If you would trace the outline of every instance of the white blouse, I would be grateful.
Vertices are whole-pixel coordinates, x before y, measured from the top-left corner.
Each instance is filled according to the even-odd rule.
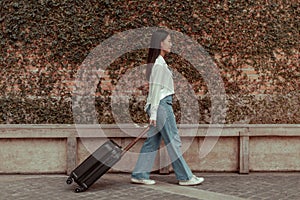
[[[156,120],[157,115],[157,111],[160,101],[161,100],[167,96],[174,94],[174,90],[173,75],[164,59],[161,55],[159,55],[154,64],[152,68],[152,71],[150,76],[149,85],[149,91],[147,99],[147,102],[145,106],[145,112],[150,104],[151,105],[150,114],[150,119],[152,120]]]

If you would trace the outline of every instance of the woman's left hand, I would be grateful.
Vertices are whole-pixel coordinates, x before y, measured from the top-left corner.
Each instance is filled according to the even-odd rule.
[[[154,126],[155,128],[156,126],[156,120],[150,120],[150,123],[149,124]]]

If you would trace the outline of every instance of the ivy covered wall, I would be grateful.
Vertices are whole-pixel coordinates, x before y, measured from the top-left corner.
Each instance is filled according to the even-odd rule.
[[[0,68],[0,124],[15,123],[35,124],[48,123],[74,123],[72,112],[72,90],[77,70],[90,51],[106,39],[117,33],[136,28],[158,26],[178,31],[189,36],[201,44],[214,60],[221,72],[227,96],[227,112],[226,123],[257,123],[261,124],[288,123],[300,123],[300,97],[299,92],[300,84],[299,49],[300,5],[298,1],[235,0],[215,1],[197,1],[193,0],[179,1],[166,0],[162,1],[108,0],[1,0],[0,5]],[[96,109],[99,123],[115,123],[114,118],[111,112],[111,101],[110,96],[114,87],[122,75],[129,69],[146,63],[147,50],[139,50],[122,56],[109,66],[106,75],[99,83],[96,94]],[[190,64],[177,55],[168,55],[167,62],[185,76],[192,85],[199,98],[200,123],[209,123],[210,115],[210,100],[208,91],[201,77],[192,71]],[[129,107],[133,121],[138,123],[147,121],[143,108],[145,101],[133,96]],[[177,119],[180,119],[180,103],[175,101],[174,107]],[[145,92],[141,91],[140,96],[145,97]]]

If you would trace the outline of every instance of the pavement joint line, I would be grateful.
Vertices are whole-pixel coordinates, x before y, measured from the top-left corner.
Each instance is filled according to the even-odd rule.
[[[66,175],[62,174],[34,174],[30,175],[22,174],[0,174],[0,178],[1,180],[0,182],[8,182],[23,181],[27,179],[34,179],[45,178],[62,177],[67,177]]]
[[[203,190],[196,188],[198,189],[188,186],[181,186],[163,182],[157,180],[155,185],[140,185],[141,187],[145,187],[170,193],[175,194],[182,195],[187,197],[199,199],[220,200],[244,200],[244,198],[237,197],[229,195],[213,192]]]

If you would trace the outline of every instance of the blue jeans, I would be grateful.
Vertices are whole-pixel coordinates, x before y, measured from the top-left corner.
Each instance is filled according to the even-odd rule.
[[[191,179],[193,175],[189,167],[186,162],[182,156],[181,147],[181,142],[180,138],[176,124],[176,120],[174,114],[172,106],[172,96],[170,95],[161,100],[159,106],[157,116],[156,127],[151,126],[147,134],[147,138],[143,145],[141,149],[140,154],[135,167],[132,173],[132,177],[138,179],[149,179],[150,173],[152,169],[157,152],[158,148],[160,147],[161,139],[163,139],[167,149],[177,180],[187,180]],[[148,106],[147,112],[149,115],[150,106]]]

